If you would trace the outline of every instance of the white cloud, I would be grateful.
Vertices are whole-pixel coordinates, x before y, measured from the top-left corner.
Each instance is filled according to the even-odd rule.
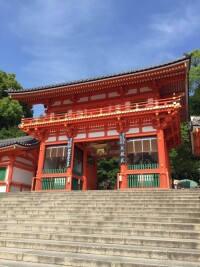
[[[195,30],[199,31],[200,19],[199,14],[199,10],[200,6],[197,1],[197,5],[196,6],[193,1],[193,5],[189,5],[185,6],[182,10],[173,10],[172,12],[163,14],[157,14],[153,16],[152,20],[153,20],[150,26],[150,27],[154,33],[154,37],[155,39],[152,43],[153,46],[162,46],[170,44],[170,42],[178,42],[193,34]]]
[[[115,1],[107,0],[103,1],[95,0],[36,0],[17,2],[18,6],[15,16],[11,18],[10,28],[15,35],[23,44],[20,49],[27,59],[20,68],[24,73],[26,81],[25,87],[29,87],[90,77],[126,70],[143,67],[153,64],[157,64],[177,57],[176,53],[172,51],[171,47],[175,44],[179,44],[187,37],[196,30],[199,29],[200,21],[198,14],[198,1],[191,6],[182,6],[181,10],[171,7],[172,12],[163,13],[162,15],[153,13],[150,18],[142,28],[142,34],[137,35],[138,26],[134,21],[134,24],[121,20],[121,10],[115,10]],[[185,51],[180,51],[180,56]],[[142,20],[137,23],[143,24]]]
[[[11,31],[19,37],[23,42],[22,51],[31,59],[22,68],[25,73],[29,75],[31,74],[49,83],[54,82],[71,79],[76,79],[86,73],[86,69],[91,58],[90,57],[94,50],[100,45],[104,38],[100,39],[98,35],[96,26],[103,18],[108,20],[108,15],[106,15],[105,10],[108,11],[109,7],[109,0],[107,3],[96,0],[89,1],[85,0],[78,1],[78,0],[71,1],[67,0],[36,0],[31,2],[27,2],[19,7],[19,11],[10,24]]]

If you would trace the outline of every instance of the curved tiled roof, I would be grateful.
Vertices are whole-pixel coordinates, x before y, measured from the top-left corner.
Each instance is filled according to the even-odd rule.
[[[144,68],[133,70],[111,74],[103,76],[101,76],[85,79],[77,80],[69,82],[66,82],[54,84],[43,86],[38,87],[30,88],[19,90],[14,90],[10,89],[6,91],[9,93],[21,93],[31,91],[35,91],[49,89],[54,88],[71,85],[79,84],[88,82],[101,80],[103,79],[112,78],[125,75],[134,74],[140,72],[151,70],[163,67],[170,65],[186,60],[191,59],[188,56],[186,57],[179,58],[173,61],[168,62],[158,65],[156,65]]]
[[[7,139],[0,140],[0,148],[6,147],[14,145],[16,145],[24,147],[30,147],[38,145],[40,142],[33,137],[29,136],[22,136],[24,137],[20,137]]]

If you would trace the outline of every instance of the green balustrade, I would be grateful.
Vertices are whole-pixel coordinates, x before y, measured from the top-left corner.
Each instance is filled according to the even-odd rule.
[[[66,177],[61,177],[57,178],[58,177],[54,178],[43,178],[42,181],[41,186],[41,190],[62,190],[66,188]]]
[[[45,169],[43,170],[43,174],[47,174],[58,173],[65,173],[66,172],[66,168],[60,168],[58,169]]]
[[[128,170],[132,170],[145,169],[157,169],[158,167],[158,163],[153,163],[149,164],[128,164]]]
[[[128,187],[131,188],[158,188],[160,187],[159,174],[131,174],[129,175],[128,176]]]

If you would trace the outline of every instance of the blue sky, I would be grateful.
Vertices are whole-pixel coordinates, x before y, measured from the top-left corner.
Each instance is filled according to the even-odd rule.
[[[17,79],[24,88],[28,88],[62,82],[108,74],[140,68],[172,60],[181,57],[184,52],[189,52],[195,49],[200,49],[200,0],[31,0],[0,0],[0,69],[9,73],[15,73]],[[41,107],[35,107],[35,116],[39,116],[42,111]]]

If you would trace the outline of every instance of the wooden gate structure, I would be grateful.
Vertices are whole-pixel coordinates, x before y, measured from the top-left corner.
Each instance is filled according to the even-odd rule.
[[[87,190],[96,189],[97,183],[97,159],[101,157],[119,157],[120,171],[117,178],[117,189],[171,188],[170,174],[169,151],[181,144],[180,122],[188,120],[188,88],[187,81],[190,59],[186,57],[160,65],[133,71],[83,80],[28,89],[20,91],[8,91],[10,97],[30,105],[43,104],[46,109],[46,115],[35,118],[24,118],[20,127],[24,132],[40,141],[39,157],[36,176],[33,180],[32,190]]]

